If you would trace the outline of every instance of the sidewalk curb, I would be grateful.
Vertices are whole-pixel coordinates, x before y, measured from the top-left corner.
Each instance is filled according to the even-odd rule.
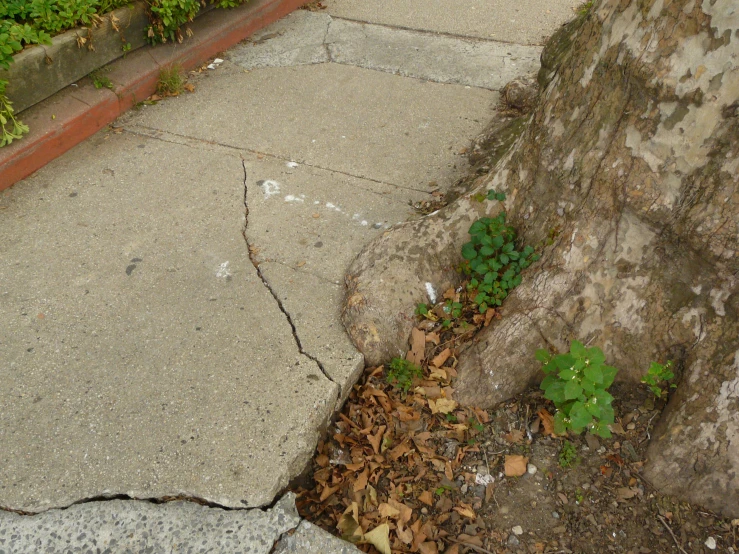
[[[257,31],[305,4],[307,0],[251,0],[246,4],[232,10],[212,10],[189,25],[195,34],[180,44],[170,44],[154,47],[146,46],[111,64],[107,75],[116,86],[114,90],[95,89],[91,82],[67,88],[22,113],[20,119],[30,127],[30,132],[20,140],[0,150],[0,192],[34,172],[101,129],[138,102],[154,93],[161,68],[177,63],[187,70],[225,50]]]

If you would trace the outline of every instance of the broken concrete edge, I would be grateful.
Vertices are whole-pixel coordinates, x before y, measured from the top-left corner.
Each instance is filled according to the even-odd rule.
[[[152,550],[158,552],[170,551],[174,542],[179,547],[188,547],[189,551],[232,551],[236,549],[263,554],[276,550],[280,552],[301,552],[346,553],[357,552],[354,547],[301,519],[297,510],[294,493],[287,492],[267,508],[233,509],[209,505],[178,498],[165,502],[146,501],[117,498],[77,503],[67,508],[50,510],[32,516],[0,511],[0,551],[21,554],[41,551],[60,552],[72,544],[81,551],[103,548],[140,552]]]
[[[31,174],[104,127],[124,112],[155,92],[160,70],[176,64],[188,70],[239,42],[258,30],[277,20],[305,4],[307,0],[251,0],[245,4],[232,10],[213,10],[205,14],[191,25],[195,35],[181,44],[168,44],[155,47],[145,46],[112,63],[106,75],[114,85],[114,90],[95,89],[91,82],[75,87],[68,87],[25,111],[22,119],[30,128],[29,134],[8,146],[0,148],[0,192]]]

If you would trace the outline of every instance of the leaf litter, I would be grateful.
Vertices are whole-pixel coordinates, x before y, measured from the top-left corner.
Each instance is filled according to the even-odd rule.
[[[310,485],[295,488],[300,516],[353,543],[364,552],[439,554],[494,553],[591,553],[658,554],[670,552],[705,552],[711,538],[725,552],[738,552],[739,519],[732,522],[700,508],[659,494],[641,474],[652,423],[663,407],[664,401],[654,402],[645,390],[614,384],[616,419],[610,440],[589,435],[561,437],[553,433],[553,407],[535,387],[489,410],[457,405],[452,385],[461,347],[481,328],[502,315],[494,309],[480,315],[462,290],[449,289],[437,305],[430,308],[413,331],[406,359],[424,369],[406,392],[387,383],[385,366],[367,368],[312,458]],[[562,467],[559,462],[565,440],[573,444],[578,456],[569,467]],[[463,304],[456,317],[451,317],[445,306]]]

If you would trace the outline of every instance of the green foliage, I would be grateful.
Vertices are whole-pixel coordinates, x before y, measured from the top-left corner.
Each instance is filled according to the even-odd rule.
[[[183,91],[184,84],[184,80],[182,76],[182,68],[177,64],[175,64],[170,67],[162,69],[160,72],[157,84],[157,93],[162,96],[175,96],[179,94]]]
[[[652,362],[646,375],[641,378],[641,382],[646,384],[656,397],[660,398],[667,395],[669,388],[676,388],[676,385],[668,382],[674,378],[674,374],[671,370],[672,366],[672,361],[668,361],[664,364]],[[665,387],[661,386],[664,381]]]
[[[429,312],[428,305],[424,303],[418,303],[414,314],[424,317],[428,316]]]
[[[201,5],[201,0],[146,0],[151,23],[147,30],[147,39],[151,44],[164,43],[171,41],[182,42],[183,38],[181,30],[181,26],[193,20]],[[211,0],[210,4],[214,4],[219,8],[234,8],[248,0]]]
[[[586,2],[577,7],[576,11],[579,17],[584,17],[588,15],[592,9],[593,5],[593,0],[590,0]]]
[[[391,362],[386,376],[387,382],[397,388],[399,388],[406,392],[408,391],[414,378],[420,378],[422,375],[422,369],[404,358],[393,358]]]
[[[565,440],[560,450],[559,455],[558,462],[560,467],[564,469],[571,467],[579,462],[579,458],[577,454],[576,446],[569,441]]]
[[[89,76],[91,79],[95,88],[98,89],[107,88],[113,90],[114,86],[111,80],[104,74],[102,69],[99,69],[90,73]]]
[[[2,136],[0,136],[0,147],[10,144],[14,140],[20,139],[22,135],[28,133],[29,128],[14,117],[14,112],[12,104],[5,95],[5,89],[7,85],[7,81],[0,80],[0,127],[2,130]]]
[[[521,283],[521,271],[540,258],[529,245],[518,251],[515,245],[516,235],[514,229],[506,224],[506,213],[502,212],[494,218],[482,218],[474,222],[468,231],[472,239],[462,247],[462,257],[466,260],[461,269],[471,277],[466,289],[476,292],[473,299],[482,314],[490,307],[500,306],[511,290]],[[506,195],[489,190],[488,199],[503,200]]]
[[[613,381],[618,370],[605,364],[605,356],[598,347],[587,348],[578,341],[572,341],[570,348],[570,352],[553,356],[543,349],[536,351],[536,358],[544,364],[542,369],[546,376],[539,387],[546,392],[544,396],[555,404],[557,411],[554,417],[554,433],[565,434],[569,429],[578,434],[587,429],[594,434],[607,438],[611,436],[608,425],[614,423],[613,398],[607,391]]]

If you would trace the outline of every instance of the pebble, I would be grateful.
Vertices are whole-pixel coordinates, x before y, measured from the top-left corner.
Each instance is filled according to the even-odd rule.
[[[513,534],[512,534],[508,537],[507,544],[510,546],[518,546],[520,543],[519,539]]]
[[[705,546],[711,550],[715,550],[717,545],[716,541],[714,537],[709,536],[705,542]]]
[[[527,466],[527,470],[528,474],[532,475],[536,474],[537,470],[537,467],[533,464],[528,464]]]
[[[460,490],[462,494],[466,494],[468,489],[468,485],[466,483],[461,486]]]
[[[556,511],[553,511],[551,515],[552,515],[553,518],[558,519],[560,518],[560,514]]]
[[[523,530],[521,526],[519,524],[518,526],[514,526],[512,529],[512,532],[516,535],[521,535],[523,534]]]

